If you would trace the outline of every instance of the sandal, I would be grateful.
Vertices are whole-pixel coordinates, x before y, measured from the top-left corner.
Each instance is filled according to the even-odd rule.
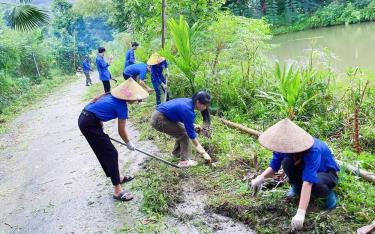
[[[198,163],[196,161],[192,160],[188,160],[184,161],[180,161],[178,164],[179,167],[184,168],[192,167],[197,165]]]
[[[129,182],[135,178],[135,177],[130,175],[126,175],[120,183],[121,184],[128,182]]]
[[[118,195],[119,196],[113,195],[114,200],[115,199],[121,201],[129,201],[133,199],[133,197],[130,193],[123,191]]]

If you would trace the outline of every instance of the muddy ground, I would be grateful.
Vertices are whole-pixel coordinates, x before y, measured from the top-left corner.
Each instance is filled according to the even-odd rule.
[[[148,218],[139,209],[142,199],[142,192],[135,192],[135,200],[125,203],[121,203],[112,199],[112,187],[109,179],[105,177],[95,156],[79,130],[77,124],[78,116],[84,105],[82,99],[85,89],[83,77],[57,91],[44,100],[22,114],[11,123],[8,132],[0,136],[0,233],[107,233],[120,232],[123,227],[132,227],[143,223]],[[192,233],[198,233],[202,230],[196,227],[197,222],[206,227],[206,231],[220,233],[253,233],[248,227],[224,217],[204,212],[205,195],[193,190],[194,186],[188,186],[185,192],[185,202],[179,205],[171,217],[167,218],[165,222],[163,232]],[[146,156],[136,152],[130,152],[124,147],[115,145],[119,152],[120,172],[136,174],[141,168]],[[139,141],[137,129],[129,123],[127,130],[132,141],[144,150],[154,153],[158,153],[158,149],[151,142]],[[108,134],[117,138],[116,122],[112,121],[104,125]],[[129,189],[132,184],[127,184],[124,189]]]

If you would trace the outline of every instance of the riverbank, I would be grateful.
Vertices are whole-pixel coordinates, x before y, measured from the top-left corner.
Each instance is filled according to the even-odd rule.
[[[302,15],[294,22],[285,24],[281,23],[271,26],[272,33],[276,35],[305,30],[310,29],[314,29],[338,25],[342,25],[357,24],[355,23],[374,21],[375,19],[375,1],[372,0],[366,5],[359,7],[350,2],[344,3],[333,2],[328,5],[323,7],[319,9],[311,15]]]
[[[215,161],[215,168],[204,165],[203,160],[195,156],[195,159],[199,161],[199,166],[185,170],[177,170],[153,161],[147,163],[142,174],[141,183],[137,185],[143,192],[144,196],[143,209],[151,214],[158,215],[171,214],[182,201],[184,186],[191,186],[193,190],[207,196],[204,206],[206,211],[216,213],[233,218],[247,225],[258,233],[284,233],[289,231],[290,221],[297,209],[298,201],[285,199],[285,194],[289,188],[288,184],[279,179],[269,181],[268,185],[261,191],[257,198],[252,197],[249,187],[250,179],[266,168],[272,153],[260,146],[255,138],[240,133],[221,124],[214,117],[213,124],[213,135],[211,140],[200,137],[204,146],[213,157]],[[358,228],[369,223],[375,219],[375,192],[372,184],[364,181],[343,168],[341,168],[339,185],[336,189],[340,200],[337,209],[330,211],[321,210],[322,201],[314,200],[309,208],[303,231],[309,232],[313,231],[324,233],[330,232],[335,233],[352,233]],[[173,145],[173,140],[152,129],[147,118],[153,110],[153,97],[150,97],[145,105],[134,107],[138,110],[132,112],[131,121],[140,128],[141,139],[151,140],[158,145],[163,155],[169,155]],[[336,158],[343,160],[350,160],[340,153],[343,149],[337,145],[328,142],[334,149]],[[177,159],[171,156],[167,159],[177,162]],[[185,181],[190,181],[189,185]]]

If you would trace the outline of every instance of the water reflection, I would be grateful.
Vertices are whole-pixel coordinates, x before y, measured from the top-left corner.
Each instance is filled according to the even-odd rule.
[[[334,66],[338,71],[343,72],[349,67],[359,66],[359,67],[375,71],[375,23],[363,23],[359,24],[344,26],[338,26],[305,31],[277,36],[272,39],[271,43],[278,46],[271,50],[272,57],[281,61],[288,61],[295,60],[300,61],[302,56],[308,55],[312,47],[322,51],[327,46],[336,58],[334,62]]]

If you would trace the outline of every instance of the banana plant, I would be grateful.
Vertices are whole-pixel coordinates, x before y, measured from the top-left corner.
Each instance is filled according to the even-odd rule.
[[[47,11],[43,10],[32,4],[32,0],[19,0],[19,3],[12,3],[0,2],[1,5],[5,5],[9,8],[11,12],[8,20],[11,28],[21,31],[30,31],[48,23],[50,18]]]

